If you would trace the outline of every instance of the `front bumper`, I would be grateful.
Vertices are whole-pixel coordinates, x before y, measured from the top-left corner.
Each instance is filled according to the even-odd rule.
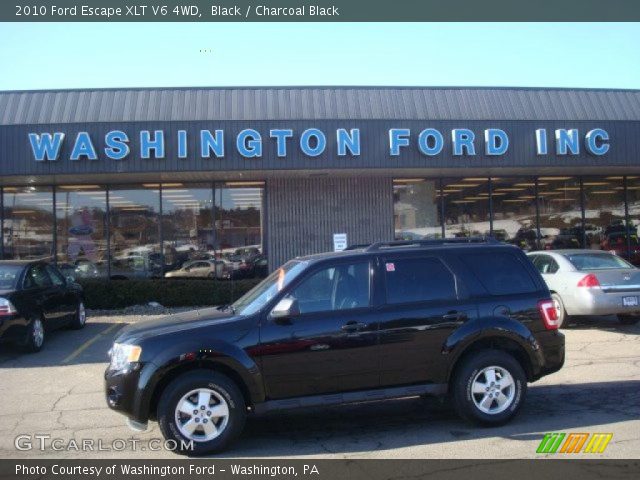
[[[566,310],[569,315],[616,315],[614,314],[640,315],[640,290],[618,291],[608,291],[601,288],[577,288],[573,295],[562,299]],[[638,306],[627,306],[623,305],[623,297],[638,297]]]
[[[105,372],[105,397],[107,404],[111,409],[119,412],[125,415],[131,420],[137,423],[146,424],[147,420],[146,415],[140,407],[140,380],[142,367],[139,363],[129,369],[122,371],[114,371],[107,369]]]

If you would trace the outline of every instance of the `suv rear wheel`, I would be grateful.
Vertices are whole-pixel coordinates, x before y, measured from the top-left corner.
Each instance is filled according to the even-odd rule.
[[[484,350],[472,354],[460,365],[452,381],[452,393],[454,406],[458,414],[464,419],[489,426],[500,425],[507,422],[516,415],[524,400],[527,388],[526,376],[519,362],[512,356],[505,352],[497,350]]]
[[[176,453],[198,455],[223,451],[240,435],[244,427],[246,416],[246,408],[243,396],[233,381],[220,373],[204,370],[196,370],[182,375],[169,384],[162,393],[157,412],[160,428],[166,440],[175,440],[177,448]],[[192,441],[193,449],[185,448]]]

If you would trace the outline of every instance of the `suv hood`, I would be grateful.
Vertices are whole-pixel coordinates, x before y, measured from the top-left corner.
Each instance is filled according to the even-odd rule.
[[[226,324],[242,318],[227,312],[220,311],[216,306],[212,308],[202,309],[171,315],[157,319],[140,321],[129,325],[122,329],[115,342],[120,343],[133,339],[178,332],[204,326],[210,326]]]

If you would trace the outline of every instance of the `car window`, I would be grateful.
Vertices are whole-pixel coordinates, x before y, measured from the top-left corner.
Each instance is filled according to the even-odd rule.
[[[26,288],[30,288],[51,286],[51,281],[43,265],[39,264],[30,267],[25,278],[24,284]]]
[[[358,262],[358,263],[338,265],[324,268],[313,274],[290,292],[289,297],[296,299],[301,314],[328,311],[335,311],[366,307],[370,305],[370,269],[369,262]]]
[[[6,289],[8,290],[17,288],[18,283],[23,267],[16,265],[0,265],[0,289]]]
[[[457,298],[455,277],[440,259],[433,257],[417,258],[413,257],[401,259],[385,260],[385,268],[387,303],[394,304],[440,300],[452,300]]]
[[[615,255],[604,253],[579,253],[575,254],[566,254],[565,257],[579,270],[594,270],[614,268],[621,268],[628,269],[634,267],[619,257]]]
[[[525,266],[513,253],[492,251],[484,253],[478,252],[471,254],[460,255],[462,260],[473,272],[478,279],[491,295],[504,295],[526,293],[531,293],[537,290],[534,280],[529,274]]]
[[[559,266],[555,260],[551,257],[547,255],[536,255],[533,261],[534,265],[538,270],[542,274],[553,274],[557,272],[559,268]]]
[[[46,265],[46,270],[49,276],[52,283],[57,286],[64,286],[66,283],[63,276],[58,272],[56,268],[50,265]]]

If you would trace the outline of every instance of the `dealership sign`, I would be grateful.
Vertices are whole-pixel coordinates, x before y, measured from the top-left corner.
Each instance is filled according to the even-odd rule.
[[[171,141],[178,158],[185,159],[196,156],[203,158],[224,158],[230,145],[244,158],[262,158],[265,149],[271,149],[281,159],[298,152],[307,157],[317,157],[326,152],[329,144],[335,149],[332,153],[340,157],[348,156],[357,157],[361,155],[361,132],[359,128],[345,129],[341,128],[328,132],[315,128],[308,128],[295,135],[293,130],[284,128],[271,129],[263,134],[249,127],[229,136],[224,130],[201,130],[194,132],[179,129],[169,139],[164,130],[142,130],[137,133],[137,151],[141,159],[163,159],[166,155],[166,144]],[[398,158],[408,148],[417,148],[422,155],[432,157],[442,153],[446,142],[450,142],[453,156],[475,156],[479,148],[487,156],[500,156],[506,154],[509,148],[509,137],[506,131],[498,128],[487,128],[478,137],[472,129],[459,128],[444,132],[435,128],[427,128],[418,131],[407,128],[388,128],[387,155]],[[67,140],[64,132],[29,133],[28,138],[35,161],[55,161],[59,159],[66,141],[70,145],[68,159],[72,161],[87,160],[97,160],[100,154],[117,161],[126,159],[131,154],[132,144],[129,134],[121,130],[111,130],[106,133],[101,141],[104,147],[96,148],[96,140],[86,131],[78,132],[73,139]],[[576,128],[549,130],[541,128],[534,131],[536,155],[548,155],[550,151],[560,156],[579,155],[583,150],[592,155],[604,155],[609,149],[609,134],[604,129],[596,128],[582,133]],[[195,137],[195,151],[190,151],[194,146],[194,142],[188,139]]]

